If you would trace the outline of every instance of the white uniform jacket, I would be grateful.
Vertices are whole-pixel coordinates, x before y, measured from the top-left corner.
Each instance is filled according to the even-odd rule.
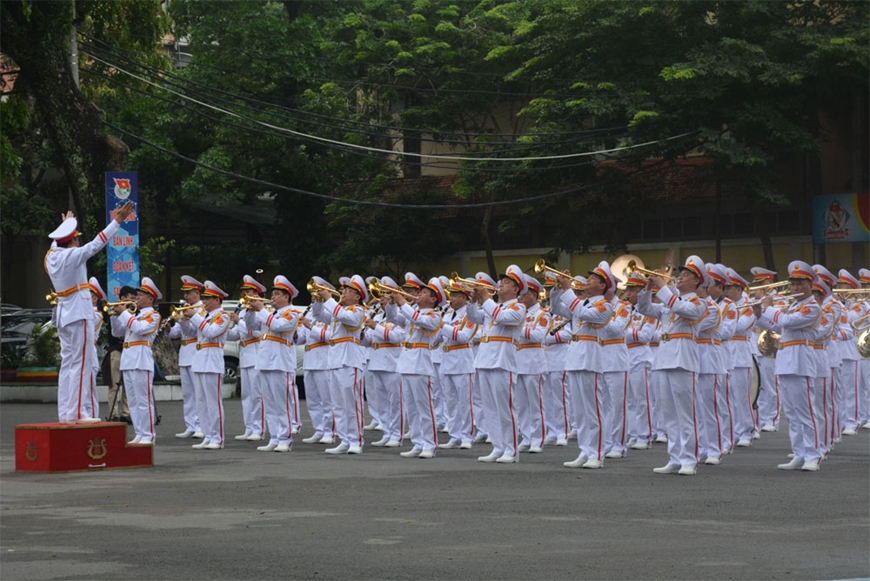
[[[365,354],[360,344],[360,335],[366,316],[366,309],[361,305],[352,305],[344,308],[332,298],[324,302],[315,302],[312,307],[312,314],[318,319],[329,324],[331,328],[328,353],[329,369],[337,369],[343,367],[350,367],[358,369],[365,369]]]
[[[483,335],[475,359],[475,369],[501,369],[515,373],[517,372],[516,355],[516,342],[521,332],[526,313],[526,307],[514,299],[499,304],[490,298],[480,305],[475,302],[469,304],[467,313],[468,319],[479,324],[483,322]]]
[[[426,375],[435,376],[435,368],[432,362],[430,352],[443,323],[440,312],[434,309],[418,309],[406,303],[400,307],[400,311],[411,322],[397,367],[397,372],[404,374]]]
[[[123,348],[120,365],[120,370],[135,370],[154,371],[154,362],[152,348],[152,343],[159,328],[161,319],[159,313],[150,307],[146,307],[134,315],[125,310],[119,315],[113,317],[113,335],[118,336],[124,335]]]
[[[189,319],[180,319],[169,331],[167,335],[170,339],[180,339],[179,356],[178,363],[180,367],[192,365],[194,356],[196,352],[196,345],[198,338],[198,331],[197,327],[190,323]],[[191,306],[204,315],[205,312],[200,301]]]
[[[601,372],[625,372],[629,370],[629,357],[624,335],[630,324],[631,305],[627,301],[623,301],[614,296],[610,301],[613,312],[613,318],[599,331],[599,343],[602,347],[601,352]]]
[[[367,370],[374,371],[397,372],[398,362],[404,347],[404,342],[407,334],[405,329],[386,319],[384,315],[381,313],[376,316],[379,320],[377,325],[371,329],[366,329],[365,342],[369,344],[371,351]]]
[[[329,370],[329,351],[330,327],[326,323],[315,318],[311,311],[305,317],[313,323],[310,329],[303,326],[298,329],[300,333],[304,331],[305,353],[303,361],[303,366],[304,370],[313,371]]]
[[[198,328],[198,340],[196,346],[196,351],[190,371],[202,373],[224,373],[224,358],[223,349],[226,339],[226,333],[230,323],[230,316],[222,309],[218,308],[204,315],[197,311],[190,319],[190,323]]]
[[[742,298],[735,306],[737,312],[737,316],[734,325],[734,331],[732,336],[727,344],[731,361],[732,368],[743,368],[752,366],[752,361],[755,337],[752,330],[756,323],[756,318],[751,308],[744,306],[746,300]]]
[[[444,324],[439,331],[439,335],[442,340],[441,350],[442,354],[441,371],[442,375],[470,374],[474,372],[474,354],[471,343],[475,336],[480,331],[480,326],[467,318],[468,307],[467,305],[455,311],[451,309],[444,316]]]
[[[776,375],[795,375],[811,377],[816,377],[815,360],[813,356],[813,342],[814,331],[821,318],[821,310],[814,297],[810,296],[808,298],[795,302],[784,311],[771,307],[765,308],[760,319],[781,334],[782,347],[776,355],[775,370]]]
[[[543,347],[543,342],[550,325],[549,313],[537,303],[527,309],[525,320],[518,341],[516,359],[519,374],[534,375],[542,374],[547,372],[547,362]]]
[[[699,373],[700,367],[694,332],[695,327],[700,320],[707,315],[707,305],[693,292],[680,296],[675,294],[666,286],[658,290],[658,297],[663,303],[652,303],[652,293],[645,289],[639,293],[638,308],[641,313],[662,320],[661,342],[652,367],[656,370],[681,369]]]
[[[716,335],[722,323],[722,318],[719,306],[709,295],[704,301],[707,309],[707,314],[697,325],[695,331],[695,339],[698,349],[700,373],[707,374],[724,374],[727,370],[724,359],[722,354],[725,348],[720,340]]]
[[[652,363],[652,353],[648,343],[654,338],[658,323],[657,319],[651,317],[647,317],[641,314],[634,306],[630,306],[630,322],[629,326],[625,328],[624,333],[629,359],[629,369],[636,369],[645,364],[651,367]]]
[[[258,343],[245,349],[251,348],[256,350],[257,361],[256,366],[258,370],[282,371],[296,373],[296,354],[294,336],[299,320],[299,314],[289,305],[288,305],[270,313],[265,309],[258,311],[249,310],[245,317],[245,322],[255,327],[259,323],[264,330]]]
[[[561,372],[565,370],[565,363],[566,353],[571,343],[572,331],[571,320],[551,313],[550,326],[544,340],[545,352],[548,371],[552,372],[556,371]]]
[[[554,288],[551,292],[551,309],[553,313],[571,319],[574,332],[571,343],[566,353],[565,371],[590,371],[598,373],[603,371],[601,356],[601,347],[599,343],[601,331],[613,317],[613,305],[602,296],[589,297],[583,300],[575,296],[573,292],[564,292],[558,288]]]

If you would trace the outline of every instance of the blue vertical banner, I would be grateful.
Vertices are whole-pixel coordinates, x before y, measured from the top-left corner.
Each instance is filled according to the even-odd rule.
[[[138,288],[140,279],[139,248],[138,197],[138,172],[105,172],[107,223],[114,219],[114,210],[129,201],[134,202],[135,210],[124,222],[116,234],[107,243],[107,283],[106,290],[109,300],[117,300],[121,287],[127,285]]]

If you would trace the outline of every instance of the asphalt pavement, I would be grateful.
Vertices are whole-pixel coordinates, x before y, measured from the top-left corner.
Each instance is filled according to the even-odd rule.
[[[563,468],[562,463],[577,456],[576,440],[566,448],[547,447],[542,455],[523,455],[518,465],[481,464],[475,460],[491,447],[477,444],[473,450],[441,450],[434,460],[402,459],[396,449],[366,447],[362,456],[328,456],[323,445],[306,445],[298,438],[291,453],[256,452],[257,443],[229,440],[224,451],[198,451],[172,434],[182,431],[181,402],[159,402],[160,424],[153,468],[65,474],[16,473],[14,469],[14,429],[17,424],[56,420],[55,404],[1,404],[0,409],[0,571],[3,581],[73,579],[169,580],[276,579],[839,579],[870,578],[870,429],[838,444],[818,473],[777,471],[776,465],[787,461],[788,443],[785,427],[728,456],[719,466],[700,466],[697,476],[657,475],[651,469],[667,462],[664,444],[605,463],[604,469],[591,471]],[[225,401],[228,436],[243,432],[240,401]],[[380,432],[367,432],[368,443],[379,438]]]

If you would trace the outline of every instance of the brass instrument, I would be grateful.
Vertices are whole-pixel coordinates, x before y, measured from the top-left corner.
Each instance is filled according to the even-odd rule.
[[[190,318],[189,316],[184,315],[184,311],[188,309],[193,308],[188,304],[184,304],[179,306],[174,305],[170,305],[170,313],[169,318],[177,321]]]
[[[610,268],[612,273],[619,278],[623,279],[618,282],[617,287],[620,290],[625,290],[626,287],[625,280],[629,277],[625,271],[629,262],[634,261],[637,266],[644,267],[643,261],[637,256],[630,254],[624,254],[613,260],[610,264]]]
[[[855,297],[850,296],[847,298],[861,298],[861,295],[870,295],[870,289],[832,289],[832,293],[838,293],[848,295],[860,295]]]
[[[754,286],[750,286],[747,288],[747,292],[752,292],[760,290],[765,290],[777,288],[781,288],[790,285],[790,282],[787,280],[777,282]]]
[[[772,295],[753,301],[751,301],[738,306],[743,307],[752,307],[756,306],[761,305],[764,300],[768,298],[772,298],[778,300],[785,300],[791,303],[797,298],[803,295],[799,293],[794,294],[786,295]]]
[[[497,293],[496,289],[492,287],[487,283],[483,283],[473,279],[468,279],[459,277],[458,273],[454,271],[451,274],[449,280],[450,285],[463,288],[467,290],[474,290],[474,288],[484,288],[491,294]],[[449,293],[449,289],[447,289]]]
[[[103,307],[103,312],[108,312],[112,311],[113,316],[114,315],[113,308],[119,305],[124,305],[126,310],[131,313],[135,313],[138,308],[136,301],[119,301],[117,302],[107,302]]]
[[[58,304],[58,296],[56,292],[52,290],[49,290],[45,297],[46,301],[48,301],[50,305],[54,306]]]
[[[625,268],[624,272],[629,275],[635,274],[635,272],[646,275],[647,277],[658,276],[670,282],[676,282],[675,277],[669,275],[661,272],[645,269],[642,265],[638,265],[637,260],[629,260]]]
[[[322,290],[326,290],[337,297],[341,298],[341,293],[338,291],[316,283],[313,278],[307,282],[306,289],[313,295],[317,295],[318,292]]]
[[[572,278],[571,272],[563,272],[556,269],[547,265],[545,259],[541,258],[535,263],[534,268],[535,272],[539,274],[546,272],[550,272],[559,276],[567,276],[568,278]]]
[[[256,302],[267,303],[267,299],[257,296],[243,295],[239,299],[239,303],[240,307],[245,308],[251,308],[252,303]],[[267,304],[263,306],[268,306]]]
[[[378,281],[374,280],[368,284],[369,293],[374,297],[378,298],[391,295],[391,293],[397,293],[406,298],[406,300],[413,302],[417,300],[417,297],[405,291],[399,289],[395,289],[384,285]]]
[[[870,330],[870,313],[868,313],[855,319],[849,323],[852,328],[856,333],[861,332],[866,330]],[[862,324],[863,320],[868,322],[866,324]]]
[[[757,347],[762,356],[769,358],[775,358],[777,351],[782,348],[780,335],[772,331],[765,329],[759,335],[757,341]]]

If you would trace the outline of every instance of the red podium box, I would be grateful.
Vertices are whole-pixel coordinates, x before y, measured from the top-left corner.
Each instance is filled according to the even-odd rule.
[[[16,425],[15,448],[15,471],[56,472],[89,471],[109,469],[153,467],[153,445],[126,444],[126,424],[118,422],[102,422],[93,424],[71,425],[55,423]]]

